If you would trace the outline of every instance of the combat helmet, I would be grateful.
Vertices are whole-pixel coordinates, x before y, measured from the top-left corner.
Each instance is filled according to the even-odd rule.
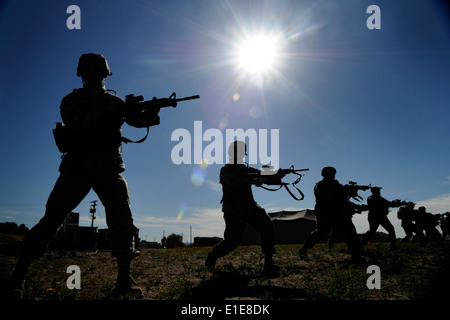
[[[105,78],[112,75],[106,59],[102,54],[92,53],[87,53],[80,56],[77,68],[77,76],[82,76],[83,73],[87,71],[99,71],[103,76]]]
[[[374,186],[370,188],[371,192],[376,194],[380,194],[382,187],[380,187]]]
[[[336,169],[334,167],[330,166],[326,166],[322,169],[321,174],[323,177],[328,176],[335,176],[336,174]]]

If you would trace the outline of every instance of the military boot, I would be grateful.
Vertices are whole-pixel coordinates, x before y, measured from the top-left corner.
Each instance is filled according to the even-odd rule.
[[[305,258],[307,253],[307,248],[303,245],[299,250],[299,257],[301,260]]]
[[[131,276],[131,259],[127,258],[118,258],[118,273],[115,287],[112,294],[112,298],[137,299],[143,299],[143,291],[137,284]]]
[[[22,299],[24,288],[24,284],[25,280],[23,279],[18,278],[14,277],[11,277],[7,280],[6,285],[6,290],[5,294],[7,295],[3,298],[5,298],[9,300],[18,300]]]
[[[216,255],[211,251],[210,253],[209,251],[207,258],[205,262],[205,266],[211,271],[214,270],[217,259],[218,259]]]
[[[274,262],[271,254],[267,255],[265,255],[264,270],[267,275],[272,276],[278,276],[279,274],[280,267]]]
[[[25,278],[32,260],[28,259],[20,258],[16,266],[10,277],[7,281],[6,286],[8,297],[8,299],[17,300],[22,299],[24,287]]]

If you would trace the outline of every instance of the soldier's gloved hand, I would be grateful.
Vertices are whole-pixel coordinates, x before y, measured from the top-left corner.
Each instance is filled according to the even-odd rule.
[[[280,179],[284,178],[286,175],[285,173],[277,173],[275,176]]]
[[[282,182],[278,175],[268,175],[263,177],[263,183],[271,185],[281,185],[281,181]]]
[[[148,126],[152,126],[159,125],[160,123],[160,119],[159,115],[157,115],[147,120]]]
[[[149,109],[151,110],[146,110],[141,113],[141,116],[144,120],[146,124],[146,126],[150,126],[159,125],[160,123],[160,118],[158,114],[159,113],[159,109]]]
[[[259,187],[264,183],[264,179],[262,177],[258,177],[253,183],[254,185]]]
[[[108,128],[113,128],[120,127],[124,122],[123,115],[117,112],[105,112],[99,117],[98,122],[99,126],[105,127]]]

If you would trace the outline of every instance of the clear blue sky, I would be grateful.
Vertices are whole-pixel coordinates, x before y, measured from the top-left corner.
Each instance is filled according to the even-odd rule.
[[[183,233],[185,241],[189,241],[189,225],[195,236],[222,236],[224,227],[220,205],[221,193],[218,177],[221,164],[212,164],[203,169],[194,164],[173,165],[171,152],[177,142],[170,140],[173,131],[182,127],[193,134],[194,121],[202,121],[203,129],[278,129],[280,149],[279,162],[281,167],[311,168],[300,183],[306,199],[297,203],[285,191],[271,192],[254,188],[255,199],[268,211],[314,207],[313,186],[321,179],[320,170],[325,164],[337,167],[337,179],[344,184],[350,180],[383,187],[382,195],[388,199],[405,199],[426,206],[431,213],[450,211],[450,152],[448,123],[450,118],[450,17],[442,2],[412,0],[276,1],[17,1],[3,1],[0,5],[0,96],[1,102],[0,135],[2,182],[0,189],[0,221],[11,221],[31,227],[42,217],[48,196],[57,178],[60,155],[54,143],[51,131],[60,119],[59,108],[62,97],[82,85],[75,71],[81,53],[95,52],[104,54],[114,75],[106,80],[107,88],[116,90],[122,98],[128,93],[140,94],[147,98],[169,96],[174,90],[181,97],[200,93],[201,99],[180,104],[177,109],[162,109],[160,126],[151,128],[149,140],[140,145],[124,145],[123,151],[134,219],[143,239],[160,241],[163,233]],[[259,34],[277,36],[278,52],[272,68],[261,75],[248,74],[235,58],[243,40]],[[81,8],[81,30],[68,30],[66,8],[73,3]],[[366,8],[373,3],[381,8],[381,30],[368,30]],[[75,211],[80,212],[82,225],[89,225],[89,202],[98,199],[92,191]],[[146,130],[124,126],[125,137],[141,138]],[[353,218],[361,233],[368,229],[367,214]],[[101,205],[97,212],[96,226],[105,227],[105,214]],[[389,216],[400,237],[404,234],[393,210]],[[203,179],[192,181],[193,172],[199,170]],[[370,192],[361,193],[366,199]]]

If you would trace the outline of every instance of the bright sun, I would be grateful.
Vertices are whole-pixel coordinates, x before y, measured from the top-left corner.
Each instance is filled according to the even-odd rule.
[[[248,38],[238,47],[237,60],[240,68],[251,74],[261,74],[266,72],[273,68],[275,61],[276,63],[277,49],[277,42],[275,38],[268,36],[258,36],[256,37]]]

